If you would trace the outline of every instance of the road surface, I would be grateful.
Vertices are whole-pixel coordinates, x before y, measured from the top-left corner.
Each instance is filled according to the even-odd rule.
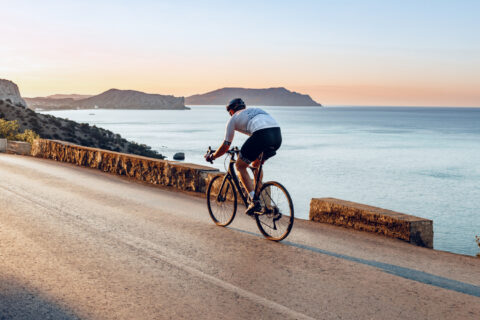
[[[332,319],[480,319],[480,259],[422,248],[397,240],[332,226],[297,220],[289,237],[281,243],[267,241],[260,234],[253,220],[240,213],[229,228],[216,227],[209,219],[204,198],[147,185],[91,169],[35,158],[0,154],[0,319]]]

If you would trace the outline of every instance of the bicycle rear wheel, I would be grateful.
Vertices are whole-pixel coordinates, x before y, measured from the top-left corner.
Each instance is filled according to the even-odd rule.
[[[269,240],[278,241],[282,240],[287,237],[293,227],[294,217],[294,212],[293,203],[288,192],[284,186],[277,182],[265,182],[262,187],[259,194],[259,199],[263,210],[258,214],[255,215],[257,225],[262,234]]]
[[[216,224],[220,226],[227,226],[232,222],[235,216],[237,207],[237,195],[232,180],[228,177],[224,182],[224,176],[216,176],[211,181],[207,190],[207,204],[210,216],[214,222]]]

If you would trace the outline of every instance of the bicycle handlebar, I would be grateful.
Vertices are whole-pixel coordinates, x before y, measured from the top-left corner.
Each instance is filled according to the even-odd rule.
[[[239,147],[235,147],[231,148],[231,149],[226,152],[231,155],[237,154],[241,151],[237,148]]]
[[[213,154],[216,150],[211,149],[210,145],[205,155],[205,159],[212,164],[213,164],[213,160],[208,160],[209,156]],[[238,154],[240,151],[241,150],[237,148],[239,147],[234,147],[232,148],[226,152],[228,154],[232,156],[235,154]]]

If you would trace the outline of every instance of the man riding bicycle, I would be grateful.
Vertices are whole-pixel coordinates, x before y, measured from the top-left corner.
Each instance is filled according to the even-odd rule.
[[[247,108],[243,100],[239,98],[235,98],[225,107],[231,117],[226,125],[226,131],[224,141],[220,147],[212,154],[206,156],[206,161],[212,161],[226,153],[230,147],[235,131],[241,132],[250,136],[245,142],[241,148],[239,158],[236,163],[236,168],[240,174],[240,181],[248,192],[251,200],[249,205],[245,213],[251,215],[260,208],[260,204],[258,199],[254,199],[254,189],[253,182],[247,171],[249,165],[256,171],[260,165],[260,155],[263,153],[262,161],[265,161],[275,155],[282,142],[281,131],[279,125],[273,117],[263,110],[259,108]]]

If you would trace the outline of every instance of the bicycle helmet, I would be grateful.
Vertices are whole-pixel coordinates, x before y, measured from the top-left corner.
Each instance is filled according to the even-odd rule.
[[[231,100],[227,106],[226,107],[227,112],[229,112],[231,110],[232,110],[236,111],[247,108],[243,100],[239,98],[234,98],[236,99]]]

